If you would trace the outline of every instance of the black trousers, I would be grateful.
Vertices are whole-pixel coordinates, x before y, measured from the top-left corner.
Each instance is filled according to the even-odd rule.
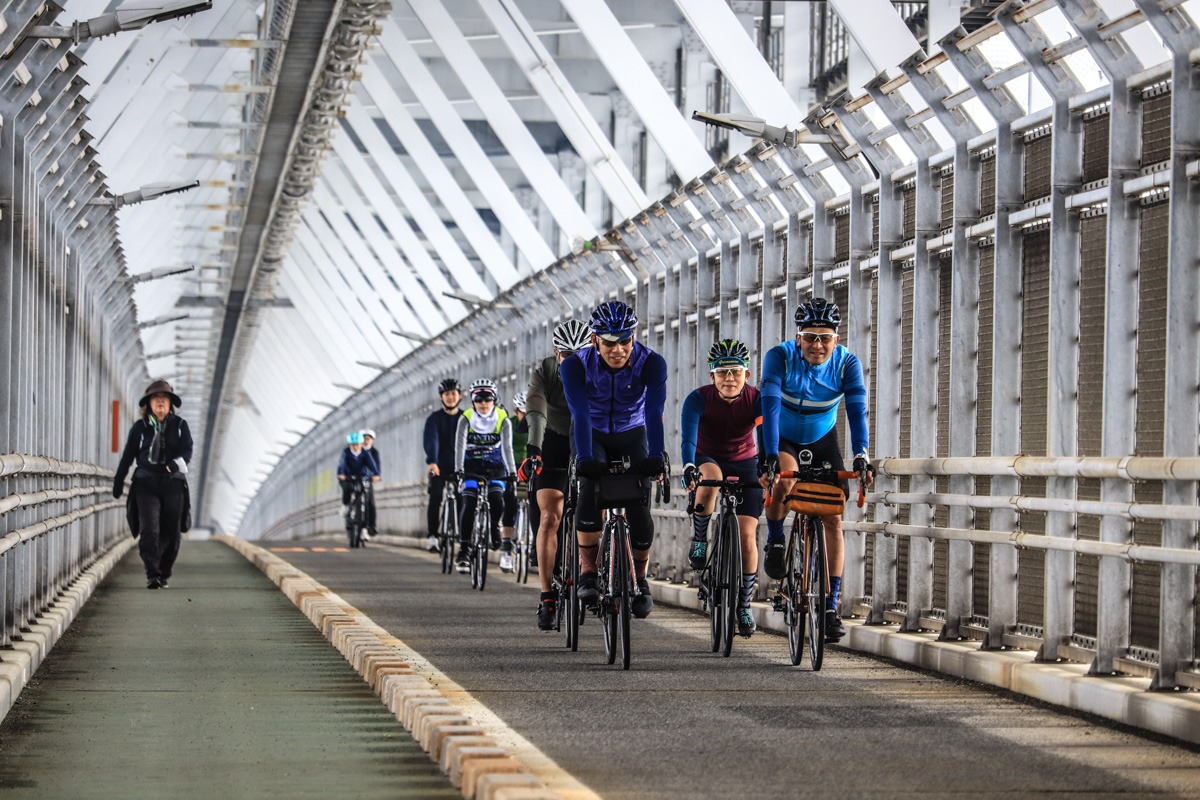
[[[182,535],[180,531],[186,485],[183,480],[164,475],[137,478],[133,488],[138,510],[140,532],[139,552],[144,564],[147,580],[160,580],[169,578],[179,552]]]
[[[443,493],[447,482],[446,478],[440,475],[430,475],[429,480],[429,503],[427,511],[427,523],[429,535],[434,536],[438,535],[440,511]],[[461,513],[462,505],[461,498],[455,497],[458,513]],[[452,466],[448,468],[442,468],[446,474],[451,474],[453,470]]]

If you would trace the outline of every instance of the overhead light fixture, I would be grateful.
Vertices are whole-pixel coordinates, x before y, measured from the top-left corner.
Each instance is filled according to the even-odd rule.
[[[190,315],[186,314],[169,314],[163,315],[137,324],[138,329],[144,329],[174,322],[189,318]]]
[[[291,429],[285,429],[284,432],[290,434],[295,435],[303,438],[306,434],[302,432]]]
[[[355,361],[359,365],[378,370],[383,372],[387,372],[391,370],[391,367],[386,366],[377,362],[363,361]]]
[[[128,31],[138,30],[152,23],[169,21],[211,9],[213,5],[212,0],[177,0],[166,2],[159,0],[135,0],[119,7],[113,12],[82,21],[76,21],[70,26],[51,25],[34,27],[26,34],[26,38],[45,39],[71,39],[75,45],[93,39]]]
[[[515,308],[511,303],[499,302],[485,299],[481,297],[463,292],[451,291],[443,291],[442,295],[459,300],[465,303],[481,307],[493,306],[497,308]]]
[[[173,349],[149,354],[145,357],[147,361],[179,355],[188,351],[190,348],[182,347],[178,347]]]
[[[324,401],[316,400],[311,401],[317,405],[329,408],[329,409],[334,410],[338,409],[341,406]]]
[[[337,383],[330,384],[336,388],[340,388],[352,392],[371,393],[370,389],[356,387],[348,384]]]
[[[828,135],[814,134],[805,130],[796,130],[770,125],[763,119],[747,115],[735,114],[713,114],[694,110],[692,119],[712,126],[736,131],[749,137],[792,148],[804,143],[819,144],[834,144]]]
[[[117,282],[126,282],[132,284],[138,284],[171,276],[182,274],[193,271],[195,267],[188,265],[179,265],[181,266],[164,267],[146,272],[117,278]]]
[[[199,186],[199,180],[180,182],[162,182],[146,185],[135,191],[110,197],[94,198],[88,201],[88,205],[110,206],[117,209],[152,199],[176,193],[184,192]]]
[[[406,331],[396,330],[390,331],[394,335],[423,344],[442,345],[446,342],[440,338],[434,337],[430,337]]]
[[[320,420],[313,418],[309,416],[302,415],[298,415],[298,418],[303,420],[308,421],[314,424],[320,424]]]

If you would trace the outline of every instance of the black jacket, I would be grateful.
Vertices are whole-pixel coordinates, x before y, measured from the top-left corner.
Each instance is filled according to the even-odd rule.
[[[182,457],[185,462],[190,463],[193,453],[193,441],[186,421],[172,413],[164,419],[162,432],[164,447],[162,458],[157,463],[151,462],[151,447],[154,436],[153,426],[146,420],[139,419],[132,426],[114,479],[114,490],[123,483],[130,468],[136,459],[138,471],[144,475],[159,475],[176,472],[175,458]]]

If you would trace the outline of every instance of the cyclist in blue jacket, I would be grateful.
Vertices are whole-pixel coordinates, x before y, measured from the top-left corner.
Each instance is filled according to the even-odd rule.
[[[604,519],[595,497],[595,479],[607,473],[609,459],[629,457],[634,469],[651,478],[663,474],[663,412],[666,390],[667,365],[662,357],[634,339],[639,319],[633,309],[621,301],[609,301],[598,306],[591,315],[592,345],[562,360],[560,375],[573,422],[577,467],[581,482],[576,519],[580,560],[580,599],[588,603],[598,597],[596,576],[598,545]],[[635,569],[641,594],[633,600],[632,611],[639,619],[648,615],[654,607],[645,573],[655,529],[648,505],[626,508]]]
[[[764,454],[762,484],[767,489],[767,473],[797,469],[800,450],[811,451],[813,464],[827,463],[831,468],[842,472],[845,468],[835,426],[838,407],[844,398],[850,426],[855,471],[872,475],[868,454],[867,395],[861,364],[839,341],[840,310],[836,304],[822,298],[815,298],[799,306],[794,316],[798,327],[797,338],[772,348],[765,357],[761,384]],[[823,517],[830,582],[825,621],[826,641],[836,642],[846,634],[838,611],[844,555],[840,515]],[[788,511],[784,500],[794,481],[778,480],[767,508],[768,533],[765,570],[772,579],[782,579],[785,571],[784,519]],[[848,484],[843,480],[838,483],[848,497]]]
[[[347,435],[348,446],[341,453],[337,469],[337,476],[342,485],[342,515],[348,517],[350,512],[350,502],[353,485],[352,478],[361,478],[367,481],[376,482],[380,480],[379,470],[369,451],[364,448],[364,437],[360,431],[355,431]]]

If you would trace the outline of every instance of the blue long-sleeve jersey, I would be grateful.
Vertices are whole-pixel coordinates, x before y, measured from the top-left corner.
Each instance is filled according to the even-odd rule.
[[[634,342],[627,365],[617,370],[609,368],[594,347],[582,350],[564,360],[560,367],[560,375],[573,422],[577,458],[582,461],[592,458],[592,429],[607,433],[621,432],[644,426],[647,430],[648,453],[656,455],[663,451],[664,438],[662,414],[665,402],[667,369],[664,358],[638,342]]]
[[[380,475],[379,471],[369,451],[362,449],[356,456],[350,448],[346,447],[342,452],[338,465],[337,474],[349,477],[363,477],[368,478]]]
[[[795,340],[785,342],[771,349],[765,356],[761,383],[764,449],[767,454],[778,453],[778,444],[780,437],[801,445],[813,443],[829,432],[836,423],[837,409],[844,397],[849,422],[854,456],[867,455],[869,445],[867,419],[867,394],[860,361],[840,344],[823,364],[814,366],[805,361],[798,344]]]

